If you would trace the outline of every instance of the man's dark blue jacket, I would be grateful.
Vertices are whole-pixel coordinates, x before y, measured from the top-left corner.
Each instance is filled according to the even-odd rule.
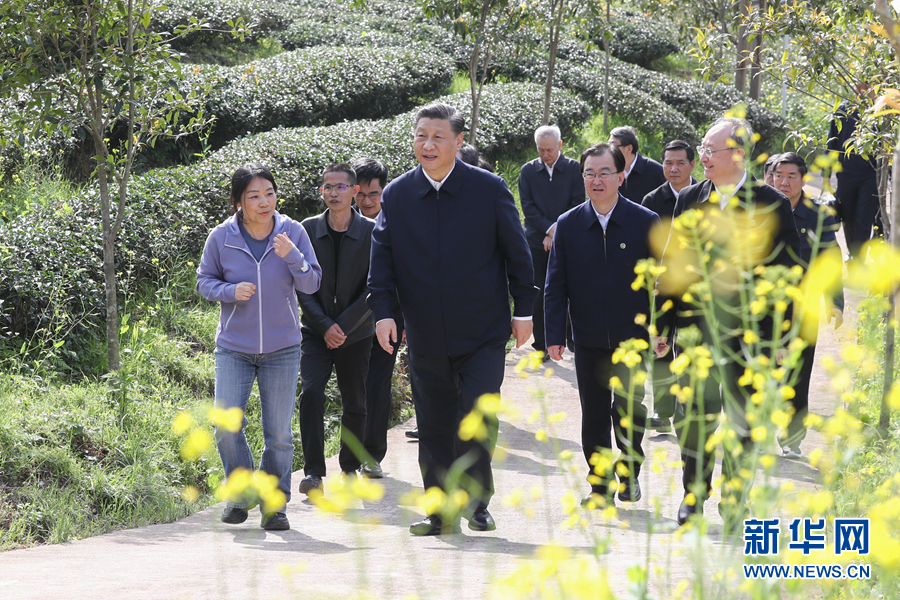
[[[526,238],[531,248],[543,250],[543,242],[547,231],[561,214],[585,201],[585,189],[579,162],[560,154],[554,169],[554,176],[551,180],[547,169],[540,157],[524,164],[521,169],[518,182],[519,193],[524,219]]]
[[[653,257],[650,246],[650,231],[660,221],[655,213],[629,200],[620,194],[605,233],[589,200],[559,217],[550,256],[545,292],[546,345],[566,345],[566,307],[571,317],[573,337],[576,345],[614,350],[621,342],[634,338],[648,339],[647,329],[634,323],[638,313],[650,316],[650,299],[645,287],[635,291],[631,286],[637,277],[634,268],[638,260]]]
[[[637,153],[631,170],[624,184],[620,188],[618,192],[635,203],[640,204],[646,195],[666,182],[663,167],[659,162]]]
[[[412,351],[431,356],[458,356],[472,352],[487,343],[510,339],[509,296],[513,298],[515,316],[531,317],[535,293],[531,257],[511,192],[500,177],[456,160],[455,166],[438,191],[429,183],[420,165],[394,180],[384,189],[382,205],[373,235],[368,301],[376,322],[392,317],[391,292],[397,289],[405,322],[409,346]]]

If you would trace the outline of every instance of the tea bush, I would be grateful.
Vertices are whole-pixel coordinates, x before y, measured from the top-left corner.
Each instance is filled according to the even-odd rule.
[[[671,32],[660,22],[631,11],[624,11],[614,16],[611,25],[614,37],[610,43],[610,51],[613,56],[620,60],[647,68],[655,61],[669,55],[679,52],[679,46],[673,40],[676,36]],[[602,47],[602,40],[593,40],[597,45]]]

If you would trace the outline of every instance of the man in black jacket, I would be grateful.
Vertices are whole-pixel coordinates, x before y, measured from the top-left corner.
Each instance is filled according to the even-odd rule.
[[[315,294],[299,294],[302,332],[300,373],[302,386],[299,405],[301,443],[304,455],[304,476],[299,487],[299,492],[308,494],[315,489],[322,490],[322,478],[326,475],[324,426],[325,388],[334,368],[342,401],[340,465],[344,477],[354,474],[361,464],[359,456],[366,426],[366,378],[375,325],[366,301],[368,291],[366,283],[374,222],[353,210],[352,201],[359,190],[355,172],[348,164],[340,163],[328,166],[323,173],[322,196],[327,208],[323,214],[305,219],[302,223],[308,234],[323,270],[320,288]]]
[[[561,153],[563,143],[559,128],[555,126],[541,126],[535,132],[534,137],[539,157],[523,165],[520,171],[518,187],[524,220],[525,232],[532,258],[535,284],[540,291],[534,302],[534,349],[546,353],[543,359],[547,360],[544,325],[543,293],[550,251],[558,216],[584,202],[584,187],[579,163],[575,160],[568,158]]]
[[[698,151],[707,181],[686,187],[677,197],[675,218],[695,208],[703,211],[707,220],[734,223],[745,217],[747,230],[739,247],[733,248],[728,244],[739,237],[734,233],[711,240],[699,262],[688,260],[680,264],[675,259],[681,248],[673,229],[662,261],[668,269],[660,279],[660,290],[671,294],[679,282],[695,278],[701,263],[710,265],[712,314],[704,313],[704,299],[681,295],[683,287],[676,296],[675,309],[662,313],[656,322],[661,336],[656,347],[658,356],[667,350],[668,337],[676,327],[680,330],[695,324],[703,335],[701,345],[722,353],[712,359],[724,361],[724,375],[717,369],[710,369],[702,390],[697,390],[693,399],[678,404],[675,420],[684,464],[683,483],[685,497],[678,511],[678,524],[684,524],[691,515],[703,511],[703,502],[710,493],[714,454],[706,450],[706,440],[717,428],[719,412],[724,408],[728,423],[736,435],[738,457],[726,450],[723,461],[723,500],[719,507],[728,527],[733,528],[740,522],[750,482],[740,477],[742,468],[753,452],[746,411],[751,390],[739,384],[744,369],[735,357],[742,355],[743,330],[739,293],[740,288],[753,288],[753,266],[733,267],[734,259],[753,260],[759,265],[794,265],[799,254],[799,240],[788,199],[782,194],[752,177],[744,167],[745,156],[752,146],[753,132],[749,124],[741,119],[730,117],[718,120],[706,134]],[[774,337],[771,320],[760,322],[760,338],[772,344]]]
[[[610,133],[609,143],[619,148],[625,158],[625,181],[619,190],[621,194],[633,202],[640,204],[645,195],[664,184],[666,180],[660,163],[639,153],[639,141],[635,131],[631,126],[615,127]]]
[[[530,255],[511,192],[501,178],[455,159],[463,140],[464,119],[453,107],[434,103],[417,112],[414,127],[414,150],[419,166],[393,180],[384,191],[382,207],[374,233],[369,281],[369,303],[376,321],[376,334],[383,349],[390,353],[399,340],[391,306],[392,290],[397,289],[407,330],[412,389],[419,434],[419,460],[425,486],[452,490],[456,482],[446,479],[455,461],[461,457],[468,465],[459,483],[471,496],[469,529],[484,531],[496,528],[487,506],[494,489],[490,463],[497,432],[497,419],[487,417],[487,440],[459,439],[459,424],[483,394],[498,393],[504,376],[505,346],[512,332],[519,347],[531,337],[534,293]],[[459,530],[456,520],[446,523],[438,512],[410,526],[413,535],[435,535]],[[514,316],[510,317],[509,296],[513,296]]]
[[[639,260],[651,258],[650,232],[660,221],[654,213],[626,199],[618,191],[624,179],[624,156],[613,144],[599,143],[585,150],[581,157],[583,182],[589,200],[559,217],[549,263],[545,297],[548,351],[553,360],[560,361],[565,350],[566,314],[570,314],[575,348],[574,360],[582,411],[582,444],[585,457],[590,469],[591,494],[582,501],[587,505],[599,506],[605,503],[610,484],[618,474],[618,498],[622,501],[637,501],[642,496],[638,478],[644,457],[642,443],[647,411],[642,404],[644,389],[642,381],[632,389],[629,369],[623,361],[613,364],[614,353],[621,343],[633,339],[648,341],[648,331],[635,321],[639,315],[650,316],[650,299],[646,289],[631,287],[636,278],[635,267]],[[594,454],[611,451],[611,426],[621,455],[612,472],[602,469]],[[622,381],[622,388],[612,390],[609,380],[615,374]]]
[[[876,169],[874,159],[868,158],[849,148],[859,119],[859,110],[844,101],[835,113],[831,124],[827,146],[829,150],[838,152],[841,171],[837,173],[837,187],[835,191],[836,200],[840,207],[840,212],[849,258],[857,257],[862,244],[871,239],[880,206],[878,195]],[[855,90],[860,97],[872,93],[870,87],[864,83],[856,86]]]
[[[665,238],[667,238],[674,214],[677,197],[681,190],[697,182],[691,177],[695,164],[695,150],[688,143],[681,140],[673,140],[664,147],[661,158],[666,182],[645,196],[640,204],[657,214],[662,221]],[[648,421],[648,429],[653,429],[663,433],[671,431],[671,419],[675,412],[675,399],[669,390],[674,380],[670,367],[674,353],[670,352],[654,361],[652,379],[654,406],[654,414]]]

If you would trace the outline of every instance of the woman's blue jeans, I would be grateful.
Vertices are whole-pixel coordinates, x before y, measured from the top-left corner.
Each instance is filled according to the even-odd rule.
[[[224,409],[239,407],[245,414],[254,380],[258,381],[264,444],[259,470],[279,478],[279,487],[289,502],[291,494],[291,478],[293,459],[293,436],[291,421],[295,407],[300,360],[300,344],[277,351],[261,354],[250,354],[217,347],[215,351],[216,364],[215,373],[215,406]],[[216,440],[227,478],[237,467],[254,471],[254,460],[244,432],[248,420],[244,417],[240,432],[230,432],[217,427],[215,433]],[[240,501],[229,501],[228,505],[245,509],[248,503]]]

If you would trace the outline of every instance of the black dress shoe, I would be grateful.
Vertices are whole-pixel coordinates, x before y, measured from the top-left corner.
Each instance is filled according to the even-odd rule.
[[[266,530],[275,531],[282,531],[290,529],[290,525],[285,513],[283,512],[275,512],[273,513],[264,513],[261,522],[261,527]]]
[[[230,524],[239,524],[244,522],[248,517],[248,512],[246,509],[234,507],[226,507],[223,512],[221,518],[222,522]]]
[[[323,485],[322,478],[316,475],[306,475],[301,481],[298,488],[299,493],[303,493],[309,496],[310,492],[315,489],[323,492]]]
[[[660,433],[669,433],[672,429],[670,419],[666,417],[661,417],[654,415],[647,421],[647,428],[654,430]]]
[[[619,500],[623,502],[636,502],[640,500],[642,496],[641,488],[637,479],[635,479],[630,483],[628,479],[624,479],[621,483],[621,488],[617,495]]]
[[[468,526],[470,530],[479,531],[492,531],[496,529],[496,525],[492,516],[489,512],[486,507],[477,507],[472,513],[468,520]]]
[[[414,429],[405,431],[405,435],[406,437],[414,439],[419,439],[418,429],[416,428]]]
[[[378,462],[374,460],[370,462],[362,464],[359,471],[363,477],[371,479],[380,479],[384,477],[384,471]]]
[[[452,523],[444,523],[441,517],[437,515],[427,516],[420,521],[413,523],[410,527],[410,534],[417,536],[430,536],[454,533],[461,533],[461,528],[459,522],[455,521]]]
[[[679,525],[684,525],[690,519],[691,515],[698,514],[703,515],[703,503],[699,500],[695,500],[693,504],[689,504],[685,498],[682,502],[679,508],[677,516],[677,521]]]

